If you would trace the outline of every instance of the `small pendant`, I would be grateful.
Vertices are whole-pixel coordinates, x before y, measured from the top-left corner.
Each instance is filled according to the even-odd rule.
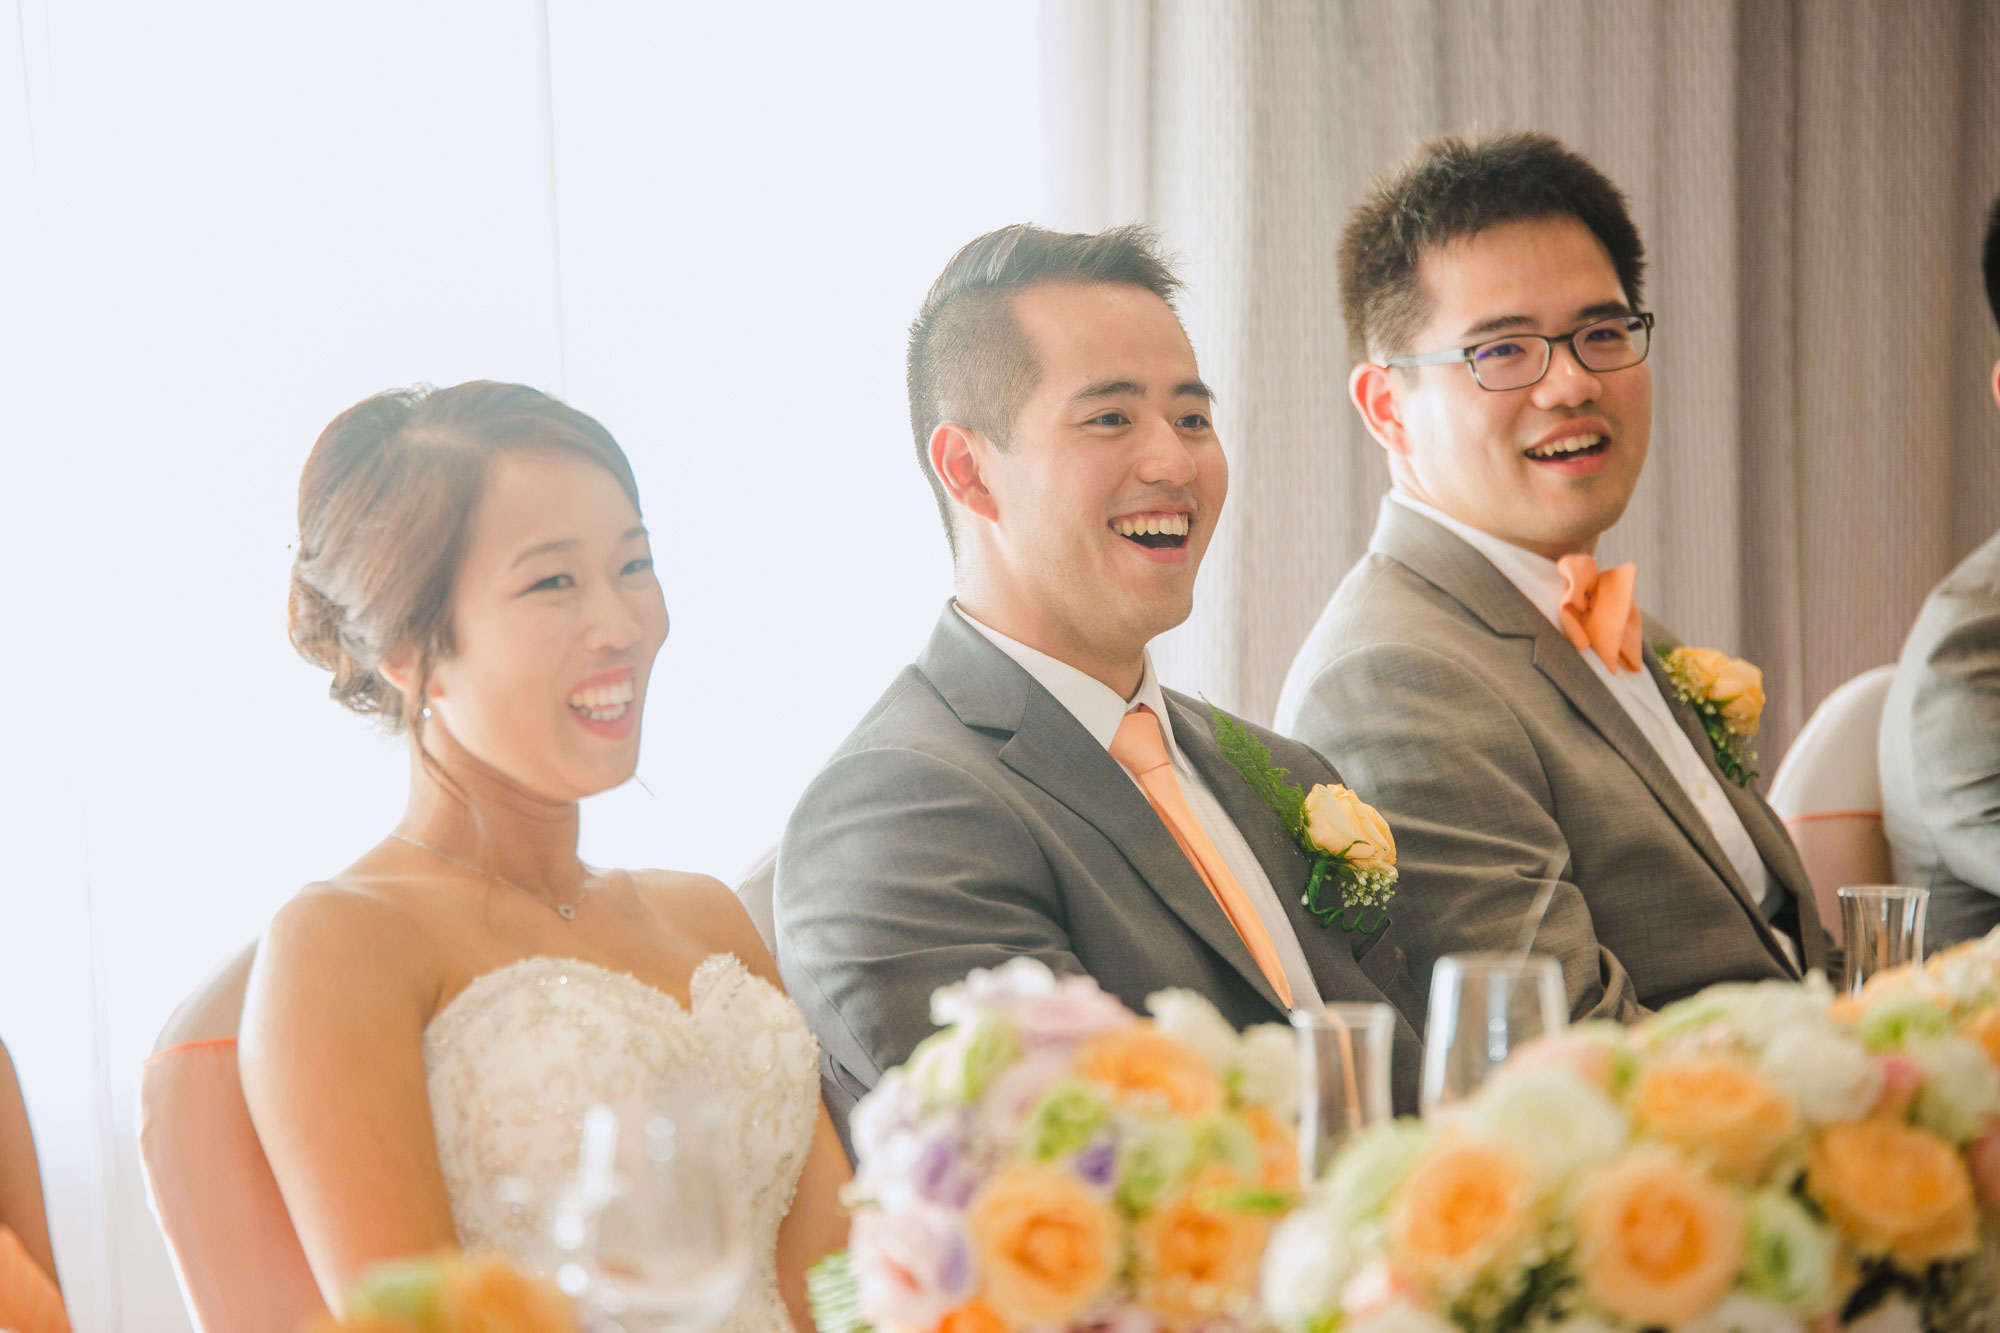
[[[556,905],[555,909],[566,921],[573,920],[574,913],[575,909],[573,905]]]

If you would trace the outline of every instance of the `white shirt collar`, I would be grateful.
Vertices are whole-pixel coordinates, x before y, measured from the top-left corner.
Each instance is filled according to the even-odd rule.
[[[1174,738],[1171,719],[1148,652],[1143,655],[1144,664],[1141,682],[1130,700],[1120,698],[1114,690],[1078,668],[1031,647],[979,621],[954,601],[953,609],[973,628],[1019,665],[1073,715],[1085,729],[1107,752],[1125,714],[1137,705],[1147,705],[1157,717],[1171,757],[1178,763],[1180,757]]]
[[[1383,503],[1394,502],[1441,525],[1474,547],[1554,625],[1561,628],[1560,607],[1568,583],[1556,562],[1471,526],[1408,494],[1392,489]]]

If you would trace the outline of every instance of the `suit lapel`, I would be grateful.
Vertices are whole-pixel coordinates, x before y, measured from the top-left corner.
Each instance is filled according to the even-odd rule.
[[[998,750],[1001,762],[1099,831],[1188,929],[1221,956],[1282,1015],[1284,1007],[1201,876],[1129,775],[1063,706],[1025,671],[948,608],[918,665],[965,724],[978,729],[1013,733]],[[1181,716],[1173,718],[1177,742],[1181,741]]]
[[[1792,967],[1763,913],[1698,810],[1650,741],[1577,651],[1530,601],[1477,550],[1429,519],[1392,501],[1387,502],[1372,546],[1399,561],[1455,599],[1500,635],[1532,639],[1533,664],[1629,765],[1750,917],[1766,946],[1788,970]],[[1683,726],[1700,727],[1685,707],[1677,706],[1650,649],[1659,632],[1648,623],[1642,656]],[[1711,753],[1704,733],[1696,746],[1699,754]]]

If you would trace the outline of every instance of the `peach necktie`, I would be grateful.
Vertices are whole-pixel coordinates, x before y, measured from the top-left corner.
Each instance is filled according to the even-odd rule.
[[[1612,673],[1643,670],[1641,616],[1634,602],[1637,565],[1630,563],[1600,571],[1591,555],[1574,554],[1561,557],[1556,564],[1567,582],[1560,609],[1560,625],[1565,636],[1579,651],[1594,650]]]
[[[1270,935],[1241,886],[1189,806],[1173,772],[1158,720],[1150,708],[1141,705],[1125,715],[1109,748],[1112,757],[1134,775],[1147,798],[1207,886],[1285,1007],[1292,1006],[1292,992]]]

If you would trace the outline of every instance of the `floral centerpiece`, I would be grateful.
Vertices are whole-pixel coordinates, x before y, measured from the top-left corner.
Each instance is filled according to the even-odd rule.
[[[897,1333],[1000,1333],[1004,1330],[1225,1328],[1252,1323],[1260,1260],[1273,1217],[1289,1203],[1296,1170],[1297,1065],[1293,1033],[1275,1024],[1236,1033],[1208,1002],[1188,991],[1166,990],[1149,998],[1150,1020],[1140,1018],[1081,975],[1058,978],[1039,961],[1018,958],[935,993],[932,1019],[943,1026],[857,1106],[850,1121],[858,1171],[846,1197],[853,1210],[851,1249],[815,1271],[812,1291],[822,1333],[868,1326]]]
[[[308,1333],[579,1333],[578,1315],[574,1304],[552,1285],[523,1274],[502,1256],[493,1254],[467,1255],[449,1251],[430,1256],[384,1263],[368,1270],[348,1291],[345,1318],[322,1317],[311,1325]]]
[[[1466,1104],[1427,1123],[1403,1121],[1369,1130],[1337,1158],[1323,1184],[1279,1228],[1266,1255],[1265,1305],[1280,1327],[1312,1333],[1497,1333],[1518,1329],[1628,1330],[1666,1328],[1713,1333],[1767,1333],[1864,1316],[1894,1298],[1908,1302],[1937,1333],[2000,1328],[2000,935],[1876,982],[1856,1001],[1837,1000],[1824,981],[1715,986],[1630,1030],[1590,1023],[1521,1050]]]

